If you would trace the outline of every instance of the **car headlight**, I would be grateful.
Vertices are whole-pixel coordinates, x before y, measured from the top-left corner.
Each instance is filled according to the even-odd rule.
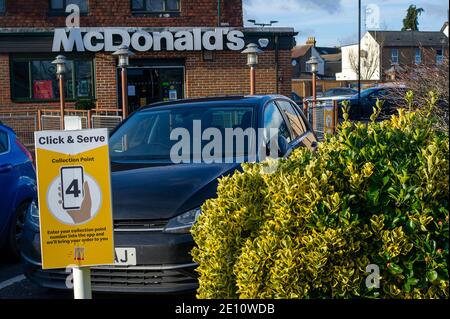
[[[32,226],[38,229],[39,229],[40,225],[39,214],[39,210],[37,205],[35,201],[32,201],[27,210],[27,215],[26,213],[27,219]]]
[[[164,232],[169,233],[178,233],[182,234],[189,233],[193,225],[194,225],[201,213],[201,208],[196,208],[174,218],[170,220],[164,228]]]

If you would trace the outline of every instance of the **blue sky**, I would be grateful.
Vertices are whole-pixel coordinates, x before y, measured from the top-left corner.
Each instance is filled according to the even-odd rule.
[[[336,46],[357,42],[358,0],[244,0],[244,20],[255,19],[259,22],[267,22],[274,19],[280,22],[274,26],[285,27],[292,27],[300,33],[297,39],[298,44],[305,43],[307,36],[316,36],[317,46]],[[424,31],[439,31],[443,24],[447,20],[448,0],[362,0],[363,13],[365,6],[373,4],[378,6],[381,14],[380,25],[383,30],[400,30],[402,26],[402,21],[410,4],[413,4],[425,10],[419,19],[419,30]],[[248,27],[253,24],[245,22]]]

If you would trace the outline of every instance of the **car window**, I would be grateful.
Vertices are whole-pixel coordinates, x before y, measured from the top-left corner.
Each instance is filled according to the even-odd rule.
[[[279,100],[281,101],[277,101],[286,118],[287,118],[292,129],[293,137],[293,139],[296,139],[307,132],[307,127],[300,115],[291,103],[287,101]]]
[[[9,141],[7,133],[1,130],[0,131],[0,154],[8,152],[9,148]]]
[[[323,92],[323,96],[328,97],[328,96],[332,96],[334,94],[334,90],[332,89],[330,90],[329,90],[324,93]]]
[[[253,127],[253,108],[245,106],[226,107],[216,106],[204,107],[178,108],[167,108],[163,110],[149,110],[136,113],[110,137],[110,153],[112,161],[167,160],[171,158],[172,147],[180,141],[170,138],[174,130],[181,129],[187,133],[188,148],[191,155],[202,155],[194,152],[194,140],[200,140],[201,147],[198,151],[202,151],[204,145],[211,141],[202,138],[202,131],[210,128],[219,133],[218,139],[226,139],[226,129],[232,129],[241,128],[245,130]],[[221,140],[220,145],[224,148],[226,140]],[[240,150],[236,150],[236,157],[242,155]],[[199,125],[198,132],[195,125]],[[221,154],[225,154],[222,149]]]
[[[264,135],[265,141],[269,141],[273,139],[278,132],[278,136],[284,136],[289,144],[292,140],[288,127],[283,117],[275,103],[272,100],[266,107],[264,113]]]

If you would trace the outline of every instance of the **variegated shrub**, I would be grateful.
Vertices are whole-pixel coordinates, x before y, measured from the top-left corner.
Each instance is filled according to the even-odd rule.
[[[449,292],[448,266],[449,216],[449,144],[448,135],[434,131],[432,113],[425,114],[400,109],[398,115],[387,121],[375,122],[376,113],[368,125],[343,122],[337,136],[328,136],[315,154],[300,148],[288,160],[281,160],[275,174],[264,174],[264,164],[244,164],[244,171],[221,179],[217,198],[207,201],[202,208],[203,212],[193,230],[193,235],[197,245],[192,252],[195,261],[199,263],[199,298],[349,298],[354,297],[377,298],[448,298]],[[379,288],[367,286],[367,265],[374,265],[380,272]]]

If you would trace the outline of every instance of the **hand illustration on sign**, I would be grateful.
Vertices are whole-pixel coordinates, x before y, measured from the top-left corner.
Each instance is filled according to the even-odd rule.
[[[70,210],[66,210],[66,211],[72,219],[75,225],[76,224],[81,224],[91,219],[92,200],[88,182],[86,181],[85,180],[83,187],[84,198],[82,200],[81,205],[79,209]],[[61,192],[59,193],[61,199],[62,199],[62,194]],[[60,204],[63,204],[62,200],[61,201],[60,199]],[[61,187],[57,190],[61,191]]]
[[[101,202],[101,191],[96,181],[89,175],[84,172],[84,168],[80,166],[69,166],[60,168],[61,174],[51,182],[47,196],[47,201],[50,212],[60,221],[69,225],[81,225],[93,219],[100,208]],[[56,202],[52,198],[59,198]]]
[[[67,210],[67,212],[73,220],[75,224],[79,224],[83,223],[87,221],[91,218],[91,214],[92,202],[91,195],[88,182],[86,181],[85,180],[83,187],[84,194],[85,194],[83,199],[81,205],[80,209],[72,210]]]

